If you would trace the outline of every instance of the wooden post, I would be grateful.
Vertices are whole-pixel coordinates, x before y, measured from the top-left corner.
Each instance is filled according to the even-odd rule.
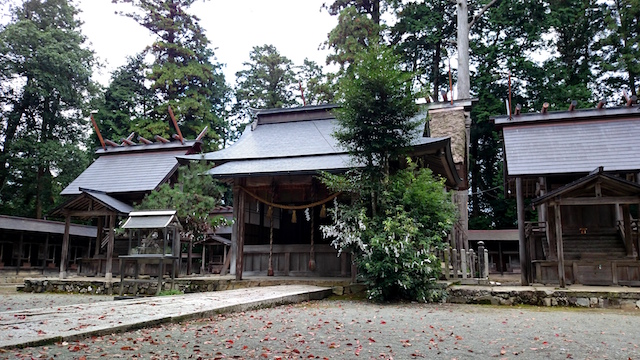
[[[206,253],[205,251],[206,247],[204,243],[202,245],[201,263],[200,274],[203,275],[204,275],[205,271],[205,262],[206,256],[205,258]]]
[[[94,257],[97,257],[99,254],[102,240],[104,223],[104,219],[102,216],[98,216],[97,223],[97,231],[95,244],[96,244],[94,251]],[[100,270],[98,267],[97,274],[98,272],[99,274]]]
[[[193,248],[193,240],[191,239],[189,239],[188,247],[187,260],[187,264],[186,269],[187,275],[191,275],[192,273],[192,268]]]
[[[504,275],[504,264],[503,259],[502,242],[500,241],[498,241],[498,264],[497,264],[500,268],[500,274],[503,275]]]
[[[516,180],[517,213],[519,241],[519,257],[521,272],[521,285],[529,285],[529,275],[527,257],[527,253],[525,233],[524,197],[521,177],[517,177]]]
[[[110,281],[112,280],[112,265],[113,267],[112,261],[114,249],[115,235],[115,225],[116,215],[112,213],[109,217],[109,229],[107,250],[106,259],[106,263],[105,280]]]
[[[70,226],[70,221],[71,217],[68,213],[65,216],[65,228],[63,238],[62,248],[61,252],[60,269],[60,273],[59,275],[60,279],[65,279],[67,275],[66,272],[67,261],[69,248]]]
[[[451,250],[451,258],[453,275],[452,278],[457,279],[458,279],[459,268],[458,255],[457,248],[456,250],[455,248]]]
[[[485,272],[485,268],[484,264],[488,261],[485,261],[485,251],[484,242],[479,240],[478,244],[478,248],[479,266],[478,265],[479,273],[479,277],[482,278],[488,277],[488,272]]]
[[[236,240],[233,244],[235,245],[236,264],[235,269],[236,269],[235,276],[236,280],[242,280],[243,264],[244,231],[245,229],[244,219],[245,213],[245,194],[238,185],[234,189],[234,211],[237,206],[236,222],[234,224],[234,233],[236,236]],[[238,179],[239,185],[243,185],[244,183],[243,179]]]
[[[625,203],[622,207],[622,217],[624,233],[625,247],[628,257],[633,257],[633,240],[631,228],[631,224],[630,205]]]
[[[444,258],[444,271],[445,279],[447,279],[451,278],[450,269],[450,247],[446,245],[443,252]]]
[[[44,275],[47,264],[48,251],[50,235],[51,234],[47,233],[45,238],[44,253],[44,257],[42,267],[42,274]],[[2,261],[1,257],[0,260],[1,261]]]
[[[467,261],[469,265],[468,270],[469,268],[469,278],[475,278],[476,276],[476,269],[477,257],[473,249],[470,249],[468,254]]]
[[[465,279],[467,278],[467,257],[466,250],[464,249],[460,249],[460,258],[461,268],[462,278]]]
[[[561,210],[561,206],[557,203],[554,210],[555,216],[555,230],[557,247],[558,267],[558,273],[559,283],[562,288],[566,287],[566,279],[564,265],[563,242],[562,233]],[[577,273],[573,275],[576,277]]]
[[[484,278],[487,279],[489,278],[489,260],[488,249],[484,249]]]

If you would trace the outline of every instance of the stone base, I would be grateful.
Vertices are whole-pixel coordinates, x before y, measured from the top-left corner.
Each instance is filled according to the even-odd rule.
[[[623,291],[618,289],[610,292],[602,291],[587,291],[557,290],[537,289],[529,287],[523,287],[519,289],[515,287],[503,290],[497,287],[493,288],[466,286],[452,286],[447,289],[446,302],[462,304],[520,305],[549,306],[547,307],[560,306],[595,308],[636,309],[640,309],[640,292]]]

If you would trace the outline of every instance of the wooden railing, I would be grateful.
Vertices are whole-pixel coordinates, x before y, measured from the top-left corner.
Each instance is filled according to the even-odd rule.
[[[472,249],[459,251],[448,246],[442,251],[441,258],[443,262],[443,275],[445,279],[453,280],[460,279],[488,280],[489,268],[489,260],[488,251],[484,246],[483,242],[479,242],[478,252],[477,253]]]

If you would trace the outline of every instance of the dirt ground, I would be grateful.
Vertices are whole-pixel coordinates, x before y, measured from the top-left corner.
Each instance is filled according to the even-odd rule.
[[[108,359],[115,358],[138,359],[326,359],[488,359],[640,359],[640,335],[640,312],[567,308],[503,307],[439,304],[374,304],[357,300],[329,299],[299,304],[225,315],[183,323],[165,325],[133,331],[25,349],[0,350],[0,359]],[[0,291],[0,311],[64,304],[111,300],[108,296],[21,294]]]

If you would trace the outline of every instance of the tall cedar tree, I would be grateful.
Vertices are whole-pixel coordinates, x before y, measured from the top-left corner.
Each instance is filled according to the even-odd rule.
[[[470,200],[471,210],[470,227],[478,229],[493,228],[512,228],[516,226],[515,201],[504,198],[502,147],[499,134],[489,117],[506,112],[504,101],[508,95],[508,73],[512,74],[513,104],[519,103],[526,107],[535,106],[536,98],[531,99],[524,95],[533,93],[530,86],[537,84],[543,72],[542,67],[533,60],[531,54],[543,50],[545,45],[543,34],[548,33],[550,26],[548,19],[548,7],[539,1],[529,0],[523,2],[517,1],[501,1],[475,23],[471,45],[473,63],[477,69],[472,78],[472,89],[479,100],[473,109],[470,148],[470,167],[472,194]]]
[[[12,20],[0,29],[0,65],[2,81],[0,101],[0,112],[2,120],[0,183],[1,211],[5,214],[42,218],[54,205],[60,190],[86,166],[86,160],[78,146],[83,143],[87,125],[82,113],[87,100],[96,90],[90,79],[94,59],[92,51],[83,47],[85,38],[80,31],[80,22],[76,19],[77,10],[65,0],[28,0],[12,9]]]
[[[390,30],[392,43],[396,45],[396,51],[401,54],[407,69],[415,74],[415,79],[422,88],[431,90],[429,95],[437,102],[441,90],[449,88],[447,71],[448,59],[454,52],[454,45],[452,41],[455,37],[456,30],[455,15],[455,4],[447,0],[438,0],[427,2],[414,2],[404,3],[395,7],[395,13],[398,20]]]
[[[159,101],[155,111],[154,122],[164,123],[168,132],[171,127],[167,108],[168,104],[172,107],[184,136],[193,139],[205,126],[209,127],[208,137],[214,142],[209,145],[215,150],[222,142],[221,136],[226,132],[223,118],[229,91],[224,79],[220,64],[211,62],[215,54],[209,47],[209,41],[205,35],[197,17],[186,11],[196,0],[111,0],[115,3],[126,3],[135,6],[139,11],[125,14],[156,35],[158,39],[146,50],[155,57],[148,77],[152,82],[152,88]],[[150,123],[147,128],[156,126]]]
[[[235,112],[247,116],[249,109],[282,108],[290,107],[297,104],[294,92],[298,87],[292,61],[279,53],[275,46],[266,44],[262,46],[254,46],[250,54],[250,61],[242,63],[246,69],[236,72],[236,87],[235,91],[236,101]]]
[[[633,95],[639,95],[640,77],[640,36],[640,1],[634,0],[612,0],[607,2],[605,13],[606,36],[597,45],[602,58],[602,66],[604,82],[607,85],[603,97],[608,98],[625,87]]]
[[[114,71],[111,76],[111,82],[96,106],[98,110],[94,117],[103,137],[117,142],[124,137],[126,137],[133,131],[146,138],[151,138],[155,134],[167,136],[165,128],[159,129],[151,129],[157,132],[152,132],[147,128],[149,116],[152,110],[157,104],[152,90],[146,86],[146,77],[145,72],[148,68],[144,61],[144,54],[129,58],[127,63]],[[94,135],[91,141],[95,147],[99,146],[98,138]]]
[[[327,60],[327,64],[333,63],[339,65],[343,72],[355,59],[358,54],[371,45],[380,43],[382,39],[381,34],[384,28],[381,23],[381,16],[386,6],[386,2],[379,0],[336,0],[329,5],[322,6],[333,16],[338,16],[338,25],[329,32],[327,41],[323,45],[325,48],[332,49],[333,53],[328,55]]]

